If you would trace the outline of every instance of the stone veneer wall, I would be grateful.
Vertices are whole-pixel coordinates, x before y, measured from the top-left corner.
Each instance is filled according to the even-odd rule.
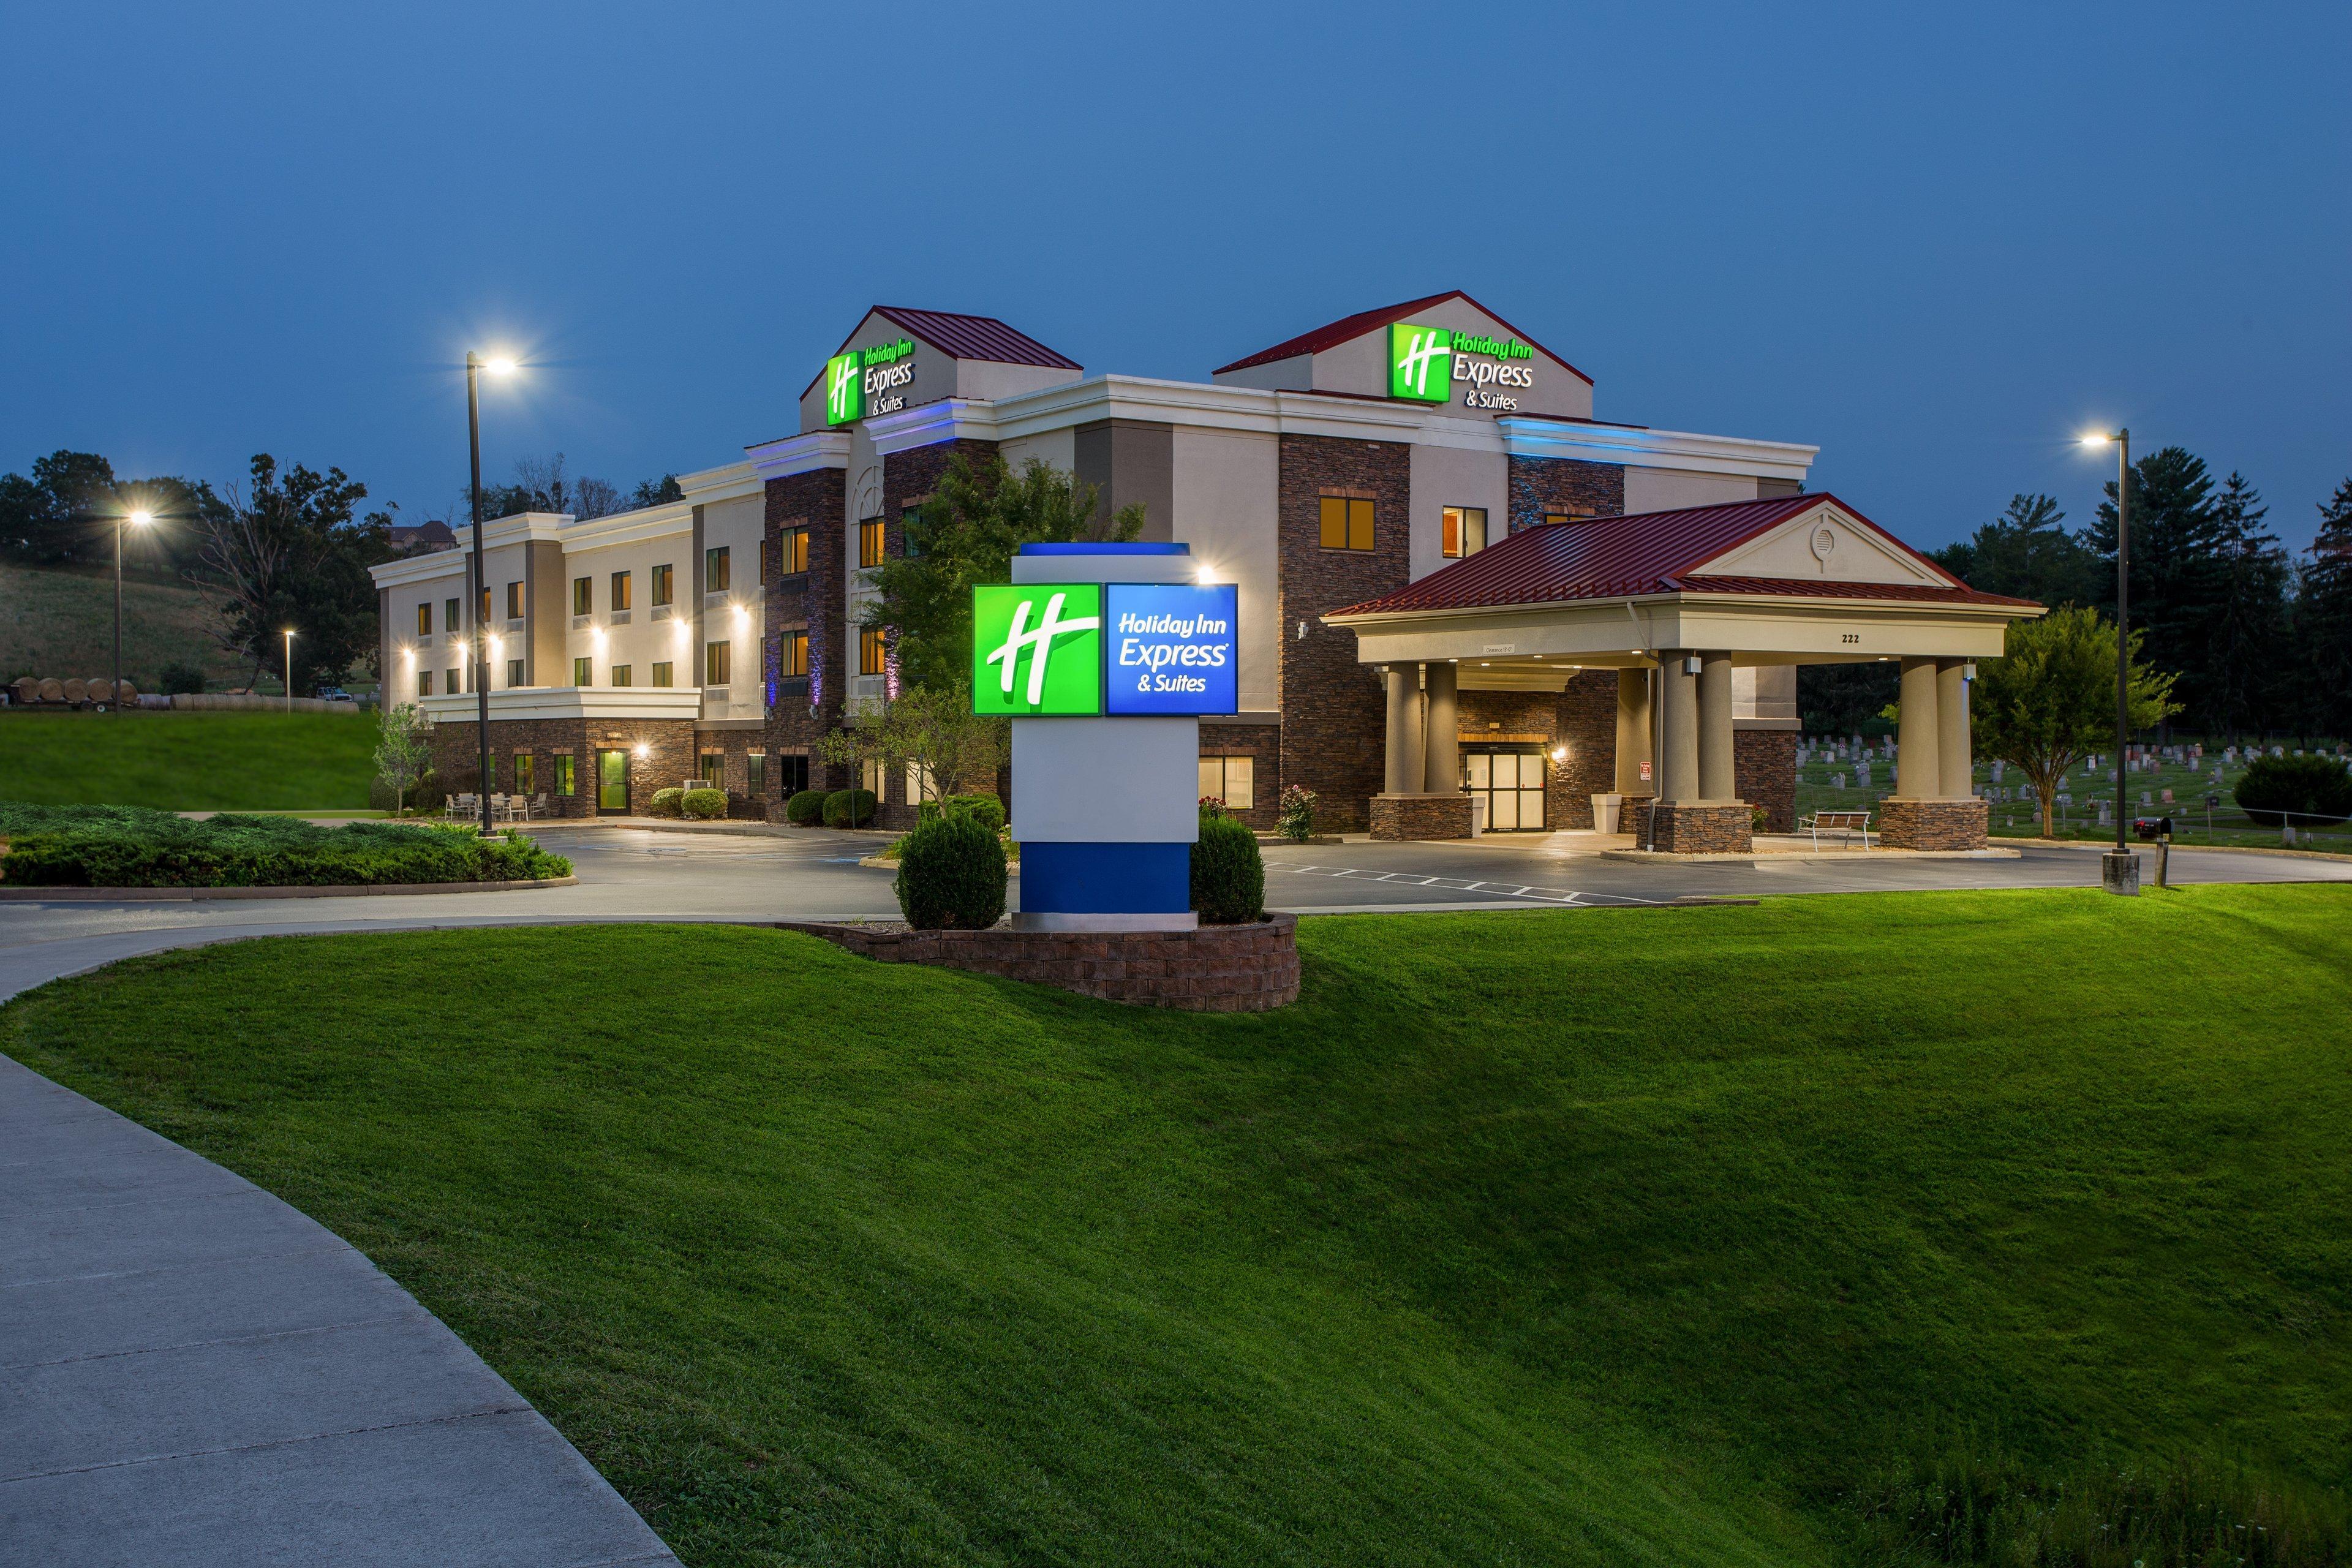
[[[1320,615],[1402,588],[1409,580],[1410,446],[1298,434],[1279,437],[1278,524],[1279,605],[1280,779],[1318,792],[1319,826],[1333,831],[1363,831],[1369,825],[1368,801],[1384,786],[1385,696],[1378,676],[1359,662],[1355,633],[1322,624]],[[1330,494],[1375,501],[1374,548],[1370,551],[1325,550],[1320,543],[1320,499]]]
[[[1461,839],[1470,837],[1473,822],[1472,802],[1468,793],[1450,794],[1376,795],[1369,802],[1370,835],[1381,840]]]
[[[1102,999],[1195,1011],[1264,1012],[1296,1000],[1299,981],[1295,915],[1276,914],[1262,921],[1176,932],[1032,932],[1000,927],[987,931],[890,931],[848,926],[781,921],[779,928],[814,935],[877,962],[926,963],[1049,985]]]
[[[1889,797],[1881,802],[1878,826],[1885,847],[1945,851],[1972,850],[1987,848],[1989,807],[1982,799],[1927,800]]]
[[[730,728],[725,730],[698,729],[694,732],[697,755],[696,776],[700,777],[700,755],[715,752],[721,756],[721,786],[729,795],[728,816],[731,818],[783,820],[781,807],[772,814],[766,809],[777,788],[772,779],[767,782],[764,796],[754,801],[749,790],[749,756],[753,749],[765,749],[765,735],[761,730]]]
[[[765,585],[770,669],[773,669],[775,638],[783,631],[805,629],[809,636],[809,679],[781,682],[767,718],[766,739],[769,754],[809,748],[819,735],[837,723],[848,671],[853,668],[844,637],[845,471],[828,468],[769,480],[765,487],[765,563],[781,567],[780,534],[789,527],[809,529],[809,572],[771,578]],[[815,787],[846,787],[845,771],[812,761],[812,784]]]
[[[1564,510],[1585,515],[1616,515],[1624,512],[1623,468],[1568,458],[1513,456],[1507,458],[1510,532],[1542,525],[1546,510]]]
[[[1667,853],[1694,854],[1747,853],[1753,849],[1750,807],[1746,803],[1725,805],[1670,803],[1654,807],[1656,816],[1654,843],[1649,839],[1651,808],[1646,805],[1633,813],[1636,845]]]
[[[1277,822],[1279,795],[1282,785],[1280,767],[1281,726],[1275,724],[1232,724],[1202,720],[1200,728],[1200,754],[1204,757],[1212,755],[1247,755],[1253,758],[1253,807],[1231,812],[1234,816],[1257,830],[1271,831]]]
[[[1767,810],[1767,832],[1788,833],[1795,831],[1795,798],[1797,733],[1792,731],[1736,730],[1734,749],[1735,780],[1741,800]]]
[[[1459,742],[1465,747],[1538,740],[1546,747],[1546,826],[1552,829],[1588,829],[1592,826],[1591,794],[1607,791],[1613,781],[1615,726],[1614,671],[1585,670],[1573,677],[1558,693],[1464,690],[1459,694]],[[1551,761],[1549,751],[1564,743],[1570,754],[1563,760]]]
[[[514,754],[524,751],[533,755],[534,793],[548,792],[551,815],[566,818],[595,816],[594,751],[617,748],[630,751],[631,811],[640,814],[649,805],[652,792],[694,776],[698,765],[694,729],[687,720],[493,720],[490,728],[495,793],[515,791]],[[475,721],[437,722],[432,731],[434,768],[450,794],[470,793],[478,766]],[[569,752],[575,760],[575,795],[567,797],[554,794],[553,756]],[[645,759],[636,758],[634,749],[642,742],[648,748]]]

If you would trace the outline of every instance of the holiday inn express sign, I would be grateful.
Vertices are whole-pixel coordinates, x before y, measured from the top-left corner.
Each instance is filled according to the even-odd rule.
[[[1533,390],[1532,347],[1512,337],[1505,339],[1421,324],[1399,322],[1390,326],[1391,397],[1433,404],[1453,403],[1458,386],[1462,406],[1507,413],[1517,409],[1517,392]]]
[[[1236,711],[1238,648],[1235,585],[1071,583],[977,586],[974,590],[973,710],[982,714],[1018,717],[1124,715],[1179,717]]]
[[[905,405],[904,395],[894,390],[910,384],[914,378],[913,341],[903,337],[891,342],[839,354],[828,361],[824,372],[827,424],[838,426],[872,415],[894,412]]]

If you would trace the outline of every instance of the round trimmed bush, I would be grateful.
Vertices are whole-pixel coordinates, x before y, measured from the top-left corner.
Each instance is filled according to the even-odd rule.
[[[647,811],[648,815],[656,817],[677,818],[683,816],[682,803],[685,791],[681,786],[673,786],[656,790],[653,795]]]
[[[1255,921],[1263,916],[1264,865],[1255,834],[1247,826],[1231,817],[1202,814],[1198,837],[1191,853],[1191,902],[1205,924],[1225,924]]]
[[[993,926],[1003,913],[1007,876],[1006,858],[996,834],[975,816],[943,814],[919,824],[899,845],[899,868],[894,886],[905,919],[918,930],[982,930]]]
[[[2264,826],[2278,826],[2284,820],[2300,828],[2352,818],[2352,777],[2340,758],[2313,753],[2300,757],[2259,757],[2233,787],[2234,799],[2254,822]]]
[[[795,793],[785,803],[786,818],[792,825],[807,826],[821,825],[829,793],[817,789],[808,789]]]
[[[877,796],[871,792],[861,788],[833,792],[825,800],[822,817],[825,826],[839,828],[861,826],[873,820]]]
[[[680,808],[686,817],[698,820],[708,820],[724,816],[727,809],[727,795],[723,790],[707,787],[685,790],[679,802]]]

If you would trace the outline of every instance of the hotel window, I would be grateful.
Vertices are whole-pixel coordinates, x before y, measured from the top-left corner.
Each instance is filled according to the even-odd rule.
[[[887,775],[884,764],[880,758],[869,757],[861,762],[859,787],[872,794],[878,802],[883,797]]]
[[[782,633],[780,644],[780,679],[803,678],[808,675],[808,635],[805,630]]]
[[[747,795],[755,801],[765,796],[765,753],[761,751],[751,751],[747,756]]]
[[[669,661],[656,661],[651,666],[651,685],[657,689],[667,689],[673,687],[673,663]]]
[[[508,661],[508,684],[509,688],[518,688],[525,685],[525,661],[520,658],[512,658]]]
[[[919,805],[938,799],[940,795],[929,772],[922,767],[919,763],[910,761],[906,765],[906,803],[911,805]]]
[[[652,568],[651,585],[651,605],[656,608],[670,605],[673,602],[673,566],[669,563],[658,563]]]
[[[1486,544],[1486,510],[1482,508],[1447,507],[1442,510],[1442,554],[1447,558],[1465,557],[1483,550]]]
[[[479,616],[478,625],[487,625],[491,618],[492,605],[492,590],[486,584],[481,588],[479,597]]]
[[[1202,756],[1199,758],[1199,794],[1223,802],[1229,810],[1239,811],[1252,809],[1254,805],[1254,756]]]
[[[787,800],[809,788],[809,758],[803,753],[782,753],[778,760],[778,778],[780,797]]]
[[[575,795],[576,776],[573,756],[567,752],[553,756],[554,793],[564,797]]]
[[[445,601],[444,630],[454,635],[461,629],[460,620],[462,605],[461,598],[452,597]]]
[[[433,671],[428,668],[420,668],[417,672],[417,693],[420,698],[432,696],[434,684]]]
[[[572,579],[572,616],[587,616],[593,614],[593,578],[583,576]]]
[[[886,667],[887,647],[886,636],[882,628],[866,628],[861,630],[859,641],[859,674],[864,675],[878,675],[884,673]]]
[[[706,788],[723,789],[724,754],[720,752],[705,752],[700,753],[698,781]]]
[[[728,686],[731,680],[731,641],[713,641],[706,644],[706,665],[704,685],[709,686]]]
[[[919,544],[919,530],[912,526],[919,521],[921,515],[921,506],[914,505],[902,509],[901,522],[902,552],[909,558],[918,557],[922,553]]]
[[[593,661],[589,657],[576,657],[572,662],[572,679],[574,687],[586,688],[593,685]]]
[[[509,582],[506,587],[506,616],[509,620],[524,618],[524,583],[519,582]]]
[[[706,549],[704,590],[705,594],[727,592],[731,584],[730,547],[721,546]]]
[[[632,666],[616,664],[610,668],[611,685],[616,688],[625,688],[632,685]]]
[[[631,573],[625,571],[611,573],[611,597],[609,608],[614,612],[624,612],[631,609]]]
[[[783,530],[779,536],[780,553],[779,565],[780,574],[788,576],[803,574],[808,570],[808,531],[805,527]]]
[[[450,668],[445,671],[446,680],[446,689],[448,695],[460,695],[462,690],[460,669]]]
[[[529,752],[516,752],[513,757],[514,793],[528,795],[534,792],[535,777],[535,763],[533,754]]]
[[[862,568],[877,567],[883,563],[885,557],[885,522],[878,517],[860,521],[858,534],[858,565]]]
[[[432,630],[432,608],[430,601],[419,602],[416,610],[416,632],[420,637],[431,636]]]
[[[1366,499],[1327,496],[1320,498],[1320,542],[1323,548],[1369,552],[1373,549],[1374,502]]]

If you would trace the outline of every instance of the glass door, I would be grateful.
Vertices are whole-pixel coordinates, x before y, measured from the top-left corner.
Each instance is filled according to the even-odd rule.
[[[598,750],[596,758],[597,810],[599,814],[626,815],[629,805],[627,754],[625,749]]]
[[[1546,760],[1538,746],[1465,748],[1463,758],[1465,789],[1486,802],[1486,828],[1489,832],[1539,831],[1546,829]]]

